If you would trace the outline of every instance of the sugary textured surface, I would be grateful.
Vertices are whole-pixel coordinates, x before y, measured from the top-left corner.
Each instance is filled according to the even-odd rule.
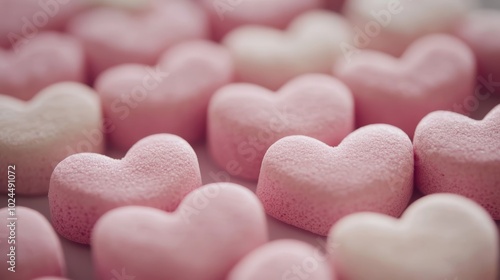
[[[177,45],[164,54],[155,68],[149,68],[145,65],[131,64],[116,66],[103,73],[96,82],[96,90],[100,93],[105,115],[112,124],[113,128],[110,132],[109,138],[112,144],[121,149],[127,149],[140,139],[146,136],[157,133],[172,133],[180,136],[189,142],[193,143],[205,138],[207,109],[210,98],[217,89],[233,80],[234,73],[232,60],[228,51],[217,44],[206,41],[192,41]]]
[[[352,91],[355,101],[357,126],[362,126],[374,123],[386,123],[399,127],[412,137],[417,124],[424,116],[433,111],[440,110],[453,110],[462,105],[466,99],[474,93],[476,69],[474,56],[471,50],[460,40],[447,35],[430,35],[420,39],[410,46],[401,59],[397,59],[382,53],[371,51],[362,51],[349,62],[344,61],[336,65],[334,72]]]
[[[155,0],[148,9],[137,11],[102,7],[91,10],[80,15],[71,21],[68,26],[68,31],[81,39],[85,47],[89,60],[91,77],[95,77],[104,70],[116,65],[126,63],[136,63],[153,65],[164,51],[173,45],[186,40],[207,37],[209,32],[207,25],[208,20],[202,9],[190,1],[162,0]]]
[[[408,204],[413,188],[413,148],[410,139],[401,130],[389,125],[380,124],[367,126],[359,129],[347,136],[338,147],[331,147],[315,139],[304,136],[291,136],[283,138],[271,146],[265,155],[257,187],[257,194],[263,203],[268,214],[284,222],[320,235],[327,235],[328,231],[335,222],[344,216],[355,212],[370,211],[396,216],[400,215]]]
[[[273,90],[277,89],[291,79],[302,74],[311,73],[329,73],[334,62],[341,53],[339,46],[341,42],[350,40],[351,30],[348,24],[341,16],[331,12],[314,10],[305,13],[296,18],[288,27],[287,32],[262,26],[245,26],[235,29],[225,37],[223,42],[230,50],[235,61],[237,79],[242,82],[248,82],[263,86]]]
[[[105,213],[114,208],[130,205],[136,205],[153,207],[167,211],[174,211],[183,198],[191,191],[201,186],[201,177],[197,158],[195,153],[186,141],[177,136],[168,134],[157,134],[143,139],[133,146],[122,160],[112,159],[102,155],[89,153],[82,153],[68,157],[56,167],[50,181],[49,200],[52,223],[57,232],[67,239],[77,242],[86,244],[90,242],[90,233],[96,221]]]
[[[212,99],[209,106],[208,143],[212,156],[218,165],[226,169],[231,175],[253,180],[257,180],[264,155],[268,148],[279,139],[291,135],[306,135],[320,140],[330,145],[337,145],[354,129],[354,103],[349,89],[336,79],[326,75],[318,74],[310,74],[298,77],[289,82],[276,93],[252,84],[233,84],[220,89]]]
[[[84,8],[86,0],[52,0],[30,1],[8,0],[1,0],[0,19],[0,47],[6,48],[11,47],[15,47],[26,43],[30,44],[33,39],[40,35],[42,31],[47,30],[62,29],[69,19]]]
[[[245,280],[268,279],[295,279],[334,280],[336,279],[333,274],[326,258],[321,252],[320,249],[303,242],[295,240],[277,240],[269,243],[254,250],[235,266],[228,276],[227,280]]]
[[[486,80],[500,81],[500,12],[496,10],[477,10],[468,15],[468,16],[455,27],[454,34],[466,42],[475,54],[478,64],[479,75],[483,77]],[[495,92],[495,90],[491,90],[491,88],[486,88],[491,92]]]
[[[104,280],[111,279],[113,270],[125,268],[127,275],[132,275],[139,279],[157,280],[172,279],[195,280],[217,280],[224,279],[229,270],[251,251],[267,242],[267,226],[263,208],[257,197],[249,190],[241,186],[229,183],[216,183],[205,186],[190,193],[173,214],[149,208],[132,206],[117,209],[108,213],[99,220],[92,234],[93,259],[98,279]]]
[[[13,216],[8,208],[4,208],[0,209],[0,216],[5,224],[0,227],[0,279],[17,280],[23,280],[46,276],[62,276],[65,272],[65,263],[62,248],[57,235],[44,216],[34,210],[20,206],[15,206],[15,215]],[[8,270],[11,265],[9,264],[10,256],[6,256],[11,253],[11,246],[15,246],[15,273]],[[15,222],[15,233],[11,233],[10,223]],[[6,220],[9,218],[17,218],[17,220]],[[8,238],[13,236],[16,238]]]
[[[421,0],[417,1],[409,0],[400,0],[396,1],[392,0],[347,0],[344,9],[344,13],[354,27],[354,38],[352,47],[355,49],[368,48],[388,53],[395,56],[400,56],[412,42],[423,36],[433,33],[450,31],[455,23],[459,20],[472,8],[478,4],[479,0]]]
[[[85,82],[86,78],[86,72],[84,52],[82,45],[75,39],[69,36],[53,32],[44,32],[37,35],[28,42],[17,49],[0,49],[0,94],[9,95],[24,100],[28,100],[41,90],[48,86],[58,82],[70,81],[77,82]]]
[[[102,133],[102,118],[99,99],[96,93],[90,88],[81,84],[68,82],[53,85],[38,93],[32,100],[27,103],[11,97],[0,95],[0,151],[1,157],[0,170],[7,170],[7,165],[15,165],[17,174],[16,179],[16,195],[34,195],[47,194],[50,177],[55,166],[66,157],[72,154],[80,152],[104,152],[104,141]],[[0,186],[7,186],[7,176],[0,176]],[[1,188],[0,193],[5,193],[7,188]]]
[[[497,105],[481,122],[455,113],[442,111],[431,113],[422,120],[418,126],[414,137],[415,165],[415,179],[416,185],[423,193],[427,194],[443,192],[459,194],[471,198],[487,209],[495,220],[500,220],[500,105]]]
[[[333,262],[344,280],[383,280],[387,279],[430,280],[458,279],[463,280],[496,280],[499,262],[498,249],[498,231],[495,224],[486,211],[472,201],[460,196],[451,194],[438,194],[424,197],[413,204],[407,209],[400,220],[374,213],[360,213],[351,215],[339,221],[332,229],[328,238],[329,248],[336,248],[332,252]]]
[[[212,25],[214,35],[216,39],[220,39],[230,31],[243,25],[255,24],[256,25],[264,25],[270,27],[282,29],[286,27],[295,17],[308,10],[320,8],[325,0],[275,0],[271,1],[265,0],[251,0],[235,1],[224,0],[220,1],[206,0],[198,0],[203,6],[210,18]]]

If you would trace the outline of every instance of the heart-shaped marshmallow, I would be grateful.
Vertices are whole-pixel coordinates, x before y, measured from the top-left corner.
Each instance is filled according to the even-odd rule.
[[[69,81],[78,82],[85,82],[86,78],[85,60],[83,47],[77,40],[69,36],[52,32],[45,32],[39,34],[28,43],[17,50],[12,49],[8,50],[0,49],[0,94],[10,95],[23,100],[29,100],[38,92],[46,87],[59,82]]]
[[[185,40],[208,37],[208,19],[200,7],[190,1],[164,0],[154,0],[149,8],[136,11],[132,10],[116,9],[109,7],[102,7],[93,9],[78,16],[69,23],[68,30],[82,40],[88,56],[91,76],[95,77],[103,71],[113,66],[125,63],[136,63],[153,65],[164,51],[173,45]]]
[[[205,186],[190,193],[172,214],[154,209],[134,206],[121,208],[109,212],[99,220],[92,234],[93,257],[98,279],[112,279],[112,270],[126,269],[126,273],[139,279],[157,280],[172,279],[195,280],[216,280],[225,279],[225,276],[234,265],[247,254],[267,241],[267,226],[263,208],[257,197],[249,190],[241,186],[229,183],[216,183]]]
[[[413,147],[409,138],[401,130],[389,125],[380,124],[367,126],[359,129],[347,136],[338,147],[331,147],[320,141],[306,136],[292,136],[286,137],[273,144],[265,154],[257,187],[257,195],[261,200],[268,214],[288,224],[325,236],[333,224],[342,217],[355,212],[366,211],[378,212],[394,216],[398,216],[403,212],[409,201],[413,190]]]
[[[478,71],[482,78],[488,81],[492,80],[496,81],[500,80],[500,35],[500,12],[496,10],[479,10],[471,13],[456,26],[454,30],[454,34],[466,42],[475,54],[478,64]],[[487,89],[491,92],[496,92],[500,93],[498,90],[492,90],[487,85]]]
[[[340,43],[350,39],[351,33],[348,23],[340,16],[332,12],[322,11],[310,11],[299,16],[290,24],[287,31],[283,31],[261,26],[245,26],[235,29],[224,38],[224,43],[230,50],[234,58],[238,81],[254,83],[274,90],[279,88],[289,80],[302,74],[311,73],[329,73],[332,65],[341,52]]]
[[[498,235],[496,225],[484,209],[475,203],[463,197],[451,194],[439,194],[427,196],[417,201],[406,210],[400,220],[374,213],[359,213],[348,216],[341,220],[332,228],[328,239],[329,247],[334,248],[331,252],[334,265],[343,280],[384,280],[388,279],[427,280],[496,280],[499,261],[498,244]]]
[[[415,178],[416,186],[425,194],[444,192],[456,193],[473,199],[487,209],[495,220],[500,220],[500,105],[497,105],[481,122],[456,113],[442,111],[434,112],[425,117],[419,124],[414,137],[415,165]]]
[[[349,89],[336,79],[322,74],[311,74],[298,77],[289,82],[276,94],[264,88],[249,84],[233,84],[220,89],[212,99],[209,106],[208,143],[212,156],[217,163],[232,175],[257,181],[264,154],[271,145],[283,137],[297,134],[313,137],[333,146],[339,144],[354,128],[354,103]]]
[[[253,24],[258,25],[264,25],[270,27],[282,29],[286,27],[295,17],[308,10],[321,8],[324,0],[275,0],[271,1],[265,0],[220,0],[216,1],[210,0],[198,0],[203,6],[210,18],[213,27],[213,31],[216,39],[220,39],[230,31],[240,26]]]
[[[8,165],[14,166],[19,173],[16,179],[16,194],[34,195],[46,194],[48,190],[50,177],[55,166],[62,160],[68,156],[80,152],[102,152],[104,148],[101,108],[98,96],[93,90],[82,84],[66,82],[53,85],[39,92],[32,100],[27,103],[11,97],[0,95],[0,149],[1,159],[0,170],[8,170]],[[0,185],[7,186],[7,176],[0,176]],[[2,188],[0,192],[5,193],[6,189]]]
[[[442,0],[438,1],[430,0],[421,0],[417,1],[409,0],[347,0],[344,9],[344,13],[354,26],[354,35],[352,45],[343,44],[346,51],[356,51],[360,48],[369,48],[388,53],[397,56],[401,55],[408,46],[414,41],[423,36],[433,33],[450,31],[455,23],[459,20],[473,7],[480,1],[476,0]]]
[[[7,0],[1,0],[0,19],[0,47],[6,48],[11,47],[16,48],[27,43],[31,45],[31,40],[35,38],[45,30],[58,30],[63,28],[68,20],[84,8],[86,0],[51,0],[29,1]],[[55,69],[49,69],[52,71]]]
[[[326,258],[317,247],[315,248],[306,243],[295,240],[277,240],[269,243],[256,249],[250,253],[234,267],[227,278],[227,280],[245,280],[268,279],[291,279],[295,280],[302,279],[327,280],[336,280],[333,274]]]
[[[382,53],[371,51],[363,51],[350,62],[344,61],[336,65],[334,72],[352,91],[355,101],[357,126],[362,126],[374,123],[385,123],[397,126],[406,132],[411,138],[419,121],[430,112],[438,110],[451,110],[457,106],[461,105],[468,96],[472,96],[475,84],[475,61],[474,56],[470,49],[458,39],[445,35],[430,35],[418,40],[412,45],[399,60]]]
[[[66,238],[76,242],[87,244],[90,240],[90,233],[95,223],[103,214],[112,209],[123,206],[134,205],[154,207],[166,211],[174,211],[183,198],[191,191],[201,186],[201,177],[197,158],[195,153],[186,141],[176,135],[158,134],[143,139],[134,145],[122,160],[112,159],[99,154],[86,153],[76,154],[65,159],[55,168],[50,181],[49,202],[53,225],[57,232]]]
[[[133,64],[116,66],[103,73],[96,82],[96,89],[101,97],[105,115],[110,121],[114,127],[110,134],[111,143],[122,149],[127,149],[140,139],[146,136],[157,133],[170,133],[178,135],[192,143],[204,139],[205,133],[207,109],[210,98],[218,88],[232,81],[234,73],[231,57],[226,49],[208,41],[194,41],[186,43],[182,43],[170,49],[163,55],[155,69],[142,65]]]
[[[62,276],[65,272],[65,263],[61,244],[57,235],[45,217],[38,212],[29,208],[19,206],[15,206],[11,208],[4,208],[0,209],[0,216],[5,224],[0,227],[0,258],[1,264],[0,275],[0,279],[19,280],[33,279],[38,277],[49,276]],[[7,203],[15,205],[15,197]]]

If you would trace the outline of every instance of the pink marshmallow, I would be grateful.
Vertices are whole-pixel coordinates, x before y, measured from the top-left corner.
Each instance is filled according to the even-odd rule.
[[[85,0],[46,0],[30,1],[8,0],[0,0],[0,47],[6,48],[9,47],[15,47],[27,43],[31,43],[32,39],[38,37],[39,33],[46,30],[61,30],[69,19],[85,7]]]
[[[480,122],[455,113],[442,111],[431,113],[420,122],[415,133],[414,141],[415,159],[415,178],[416,186],[425,194],[439,193],[443,192],[463,195],[477,202],[487,209],[494,219],[500,220],[500,105],[498,105]]]
[[[130,64],[113,67],[102,74],[96,82],[96,89],[101,97],[105,115],[108,119],[112,127],[109,136],[112,144],[121,149],[128,149],[136,142],[142,138],[155,133],[172,133],[180,136],[189,142],[194,143],[204,139],[205,135],[207,109],[210,98],[218,88],[232,81],[234,73],[231,58],[227,50],[217,44],[206,41],[195,41],[180,44],[165,52],[156,67],[150,69],[145,65]]]
[[[71,81],[84,83],[86,80],[86,71],[84,51],[82,45],[75,39],[69,36],[53,32],[44,32],[39,34],[28,42],[17,49],[4,50],[0,49],[0,94],[6,94],[24,100],[29,100],[38,92],[46,87],[59,82]]]
[[[16,179],[16,194],[21,195],[47,195],[50,177],[56,165],[65,158],[70,155],[81,152],[92,152],[101,153],[104,149],[104,139],[103,134],[101,108],[98,96],[92,89],[82,84],[68,82],[55,84],[41,91],[30,101],[26,102],[7,96],[0,95],[0,152],[1,156],[0,169],[7,170],[7,165],[15,165],[19,173]],[[0,176],[0,185],[7,186],[7,176]],[[5,193],[8,189],[2,188],[0,193]]]
[[[1,264],[0,268],[0,279],[17,280],[23,280],[32,279],[45,276],[63,276],[65,272],[65,264],[63,252],[59,239],[52,227],[45,217],[38,212],[29,208],[16,205],[15,210],[9,210],[12,208],[4,208],[0,209],[0,217],[5,224],[0,227],[0,260]],[[17,220],[7,220],[10,218],[17,218]],[[14,260],[8,254],[15,256]],[[13,260],[13,267],[9,262]],[[8,270],[11,266],[14,271]]]
[[[114,9],[110,7],[102,7],[93,9],[78,16],[68,24],[68,31],[82,40],[88,56],[91,76],[95,78],[101,72],[113,66],[126,63],[154,64],[162,53],[171,46],[185,40],[200,38],[204,38],[208,36],[207,18],[203,11],[195,4],[190,1],[162,0],[154,0],[148,9],[138,11]]]
[[[387,214],[393,216],[399,216],[407,206],[413,191],[413,149],[411,141],[404,132],[390,125],[377,124],[364,127],[355,131],[345,138],[339,146],[333,148],[318,140],[304,136],[291,136],[283,138],[270,147],[263,160],[256,193],[263,203],[267,214],[281,221],[317,234],[326,235],[333,224],[342,217],[355,212],[369,211]]]
[[[419,121],[430,112],[438,110],[451,110],[463,103],[465,99],[474,93],[475,79],[475,60],[472,52],[462,41],[447,35],[430,35],[417,41],[409,47],[401,59],[396,59],[385,54],[372,51],[362,51],[349,62],[345,61],[336,65],[334,72],[352,91],[355,101],[357,126],[362,126],[375,123],[384,123],[396,126],[405,131],[411,138]]]
[[[478,64],[478,71],[480,76],[484,79],[490,81],[498,81],[500,77],[500,14],[497,10],[479,10],[470,14],[455,27],[454,34],[466,42],[475,54]]]
[[[325,257],[321,252],[319,248],[315,248],[308,244],[295,240],[277,240],[269,243],[256,249],[250,253],[234,267],[226,279],[229,280],[245,280],[268,279],[303,279],[326,280],[334,280],[336,279]]]
[[[264,210],[258,199],[250,190],[238,185],[227,183],[216,183],[202,187],[189,194],[174,213],[169,213],[150,208],[132,206],[116,209],[103,216],[98,222],[92,234],[92,253],[98,279],[105,280],[113,278],[113,271],[124,269],[126,273],[139,279],[156,280],[174,279],[191,280],[223,280],[233,266],[251,251],[267,242],[267,228]]]
[[[308,10],[321,8],[323,4],[324,0],[275,0],[271,1],[265,0],[245,0],[241,1],[227,0],[221,0],[217,1],[209,0],[198,0],[206,11],[210,18],[215,38],[220,39],[232,30],[241,26],[250,24],[267,26],[280,29],[284,29],[295,17]]]
[[[286,136],[299,134],[316,138],[330,145],[338,145],[354,128],[354,111],[353,100],[349,89],[337,80],[329,76],[318,74],[310,74],[296,78],[288,83],[276,93],[270,91],[264,88],[249,84],[233,84],[220,89],[210,102],[208,120],[208,145],[213,158],[218,165],[222,167],[232,175],[252,180],[258,180],[262,160],[266,151],[273,143]]]
[[[347,43],[343,46],[346,50],[350,50],[354,51],[365,48],[372,49],[390,54],[395,56],[399,56],[415,41],[422,37],[435,33],[446,33],[450,32],[454,24],[465,16],[471,9],[477,5],[480,0],[420,0],[416,1],[410,0],[347,0],[342,12],[350,21],[354,29],[353,41]]]
[[[86,244],[90,243],[90,233],[96,221],[105,213],[111,210],[122,206],[133,205],[154,207],[166,211],[174,211],[184,196],[201,185],[201,177],[197,158],[195,153],[186,141],[176,135],[158,134],[143,139],[134,145],[122,160],[115,160],[99,154],[83,153],[71,156],[62,161],[55,169],[50,180],[49,203],[53,225],[57,232],[67,239],[77,242]]]

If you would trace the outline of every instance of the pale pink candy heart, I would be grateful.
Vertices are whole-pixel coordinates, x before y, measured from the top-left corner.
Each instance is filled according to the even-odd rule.
[[[363,211],[372,211],[394,216],[398,216],[403,212],[411,197],[413,188],[413,149],[411,141],[404,132],[390,125],[378,124],[360,128],[346,137],[338,147],[331,147],[320,141],[306,136],[291,136],[283,138],[270,147],[263,160],[256,193],[261,200],[268,214],[285,223],[322,235],[327,235],[328,231],[337,220],[351,213]]]
[[[424,116],[433,111],[440,110],[451,110],[463,103],[465,99],[474,93],[475,79],[475,61],[474,56],[470,49],[458,39],[445,35],[430,35],[416,41],[405,53],[400,60],[382,53],[371,51],[363,51],[350,62],[344,61],[336,65],[334,72],[352,91],[355,101],[357,126],[362,126],[375,123],[386,123],[399,127],[412,137],[417,124]]]
[[[198,161],[195,153],[186,141],[177,136],[168,134],[156,134],[143,139],[134,145],[122,160],[112,159],[99,154],[82,153],[71,156],[62,161],[55,169],[50,180],[49,203],[53,225],[57,232],[67,239],[77,242],[86,244],[90,243],[90,233],[96,221],[108,211],[123,206],[133,205],[154,207],[166,211],[174,211],[184,197],[193,190],[201,186],[201,178]]]
[[[233,84],[220,89],[212,99],[209,107],[208,124],[208,143],[210,151],[216,163],[226,169],[231,175],[253,180],[257,180],[264,155],[268,148],[274,143],[285,136],[296,135],[306,135],[320,140],[329,145],[337,145],[354,129],[354,111],[353,100],[349,89],[339,81],[329,76],[318,74],[310,74],[298,77],[289,82],[276,93],[261,87],[249,84]]]
[[[98,96],[91,88],[81,84],[68,82],[55,84],[41,91],[31,101],[26,102],[7,96],[0,95],[0,145],[1,162],[0,169],[7,170],[7,165],[14,165],[18,173],[16,180],[16,195],[34,195],[47,194],[50,177],[55,166],[62,160],[68,156],[80,152],[103,152],[104,148],[101,108]],[[0,176],[0,185],[7,186],[7,176]],[[7,188],[2,188],[0,192],[5,193]]]
[[[131,10],[115,9],[108,7],[102,7],[94,9],[80,15],[71,21],[68,26],[68,32],[81,39],[86,49],[89,61],[91,76],[95,77],[103,71],[113,66],[126,63],[154,64],[162,53],[171,46],[186,40],[208,37],[208,19],[200,7],[190,1],[164,0],[155,0],[148,9],[136,11]]]
[[[89,0],[48,0],[30,1],[8,0],[1,0],[0,17],[0,47],[15,47],[27,43],[31,43],[31,40],[35,38],[42,32],[46,30],[58,30],[62,29],[70,18],[85,8],[85,2]]]
[[[485,210],[472,201],[460,196],[449,194],[428,195],[417,201],[406,210],[400,220],[374,213],[359,213],[348,216],[338,222],[329,233],[328,242],[334,265],[344,280],[384,280],[388,279],[427,280],[496,280],[499,261],[498,242],[498,228]]]
[[[20,206],[15,206],[15,210],[10,210],[13,208],[4,208],[0,209],[0,216],[5,223],[0,228],[0,259],[1,263],[0,270],[0,279],[19,280],[23,280],[46,276],[63,276],[65,272],[65,264],[63,252],[59,239],[57,235],[45,217],[35,210]],[[8,270],[11,266],[15,272]]]
[[[312,9],[320,9],[325,0],[272,0],[274,1],[263,0],[198,0],[210,17],[215,38],[220,39],[230,31],[241,26],[250,24],[261,25],[282,29],[286,27],[290,21],[300,14]]]
[[[491,9],[489,10],[478,10],[471,13],[458,24],[454,27],[454,34],[466,42],[473,51],[475,53],[478,64],[478,71],[481,76],[480,81],[481,79],[491,82],[493,80],[497,86],[500,79],[500,35],[500,12],[496,10]],[[491,92],[496,92],[500,94],[500,90],[492,89],[491,86],[486,85],[486,89]]]
[[[254,83],[275,90],[291,79],[302,74],[311,73],[329,73],[333,64],[341,54],[340,43],[350,40],[351,34],[350,27],[340,15],[327,11],[314,10],[305,13],[297,17],[288,27],[287,32],[262,26],[243,26],[234,30],[224,38],[224,43],[233,54],[238,81]]]
[[[139,279],[158,280],[171,279],[194,280],[223,280],[232,267],[247,254],[267,241],[267,230],[265,214],[261,204],[257,198],[250,190],[238,185],[227,183],[215,183],[203,187],[194,191],[187,196],[176,211],[172,214],[154,209],[142,207],[124,207],[109,212],[99,220],[92,234],[93,259],[98,279],[106,280],[113,278],[113,271],[124,269],[126,273]]]
[[[416,185],[424,194],[438,193],[442,192],[459,194],[475,200],[490,212],[494,219],[500,220],[500,105],[498,105],[481,121],[474,120],[456,113],[442,111],[434,112],[425,117],[419,124],[414,137],[415,163],[415,179]]]
[[[352,45],[344,45],[345,50],[356,50],[360,48],[369,48],[388,53],[397,56],[401,55],[408,46],[414,41],[421,37],[432,33],[441,32],[449,32],[457,21],[464,17],[467,12],[478,4],[479,0],[442,0],[438,1],[430,0],[421,0],[417,1],[409,0],[347,0],[344,9],[344,13],[354,26],[354,34]]]
[[[298,280],[303,279],[326,280],[334,280],[336,279],[326,258],[321,252],[319,248],[315,248],[308,244],[295,240],[280,240],[271,242],[256,249],[250,253],[233,268],[226,280],[245,280],[268,279],[277,279]]]
[[[17,98],[25,100],[29,100],[38,92],[46,87],[58,82],[71,81],[84,83],[86,79],[85,54],[82,45],[75,39],[69,36],[52,32],[45,32],[39,34],[33,39],[16,49],[4,50],[0,48],[0,94],[10,95]]]
[[[232,81],[234,73],[232,60],[228,51],[217,44],[206,41],[194,41],[179,44],[163,54],[157,66],[149,68],[145,65],[130,64],[113,67],[102,74],[96,82],[96,89],[101,97],[105,114],[112,128],[109,132],[111,143],[121,149],[127,149],[140,139],[149,135],[157,133],[170,133],[178,135],[191,143],[197,142],[205,138],[207,109],[210,98],[217,89]]]

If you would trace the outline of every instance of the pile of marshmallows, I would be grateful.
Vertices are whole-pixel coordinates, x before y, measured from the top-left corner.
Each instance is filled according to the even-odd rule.
[[[347,0],[340,15],[333,10],[344,4],[337,0],[72,0],[46,0],[36,1],[0,0],[0,105],[0,192],[7,193],[7,165],[16,165],[15,195],[48,195],[52,225],[36,211],[18,206],[17,272],[7,271],[8,227],[0,226],[0,279],[25,279],[65,275],[64,259],[57,233],[72,241],[91,245],[96,279],[113,280],[120,275],[145,280],[271,280],[276,279],[363,280],[496,280],[500,266],[498,232],[494,220],[500,220],[500,106],[494,107],[482,121],[470,118],[482,102],[500,93],[500,11],[474,10],[475,0]],[[298,240],[269,241],[266,214],[286,223],[328,238],[322,252]],[[223,169],[214,178],[219,182],[202,186],[198,157],[190,145],[206,141],[213,161]],[[256,193],[227,181],[235,177],[257,182]],[[106,157],[105,146],[128,152],[122,160]],[[407,208],[415,188],[426,195]],[[10,211],[3,207],[0,216],[6,218]]]

